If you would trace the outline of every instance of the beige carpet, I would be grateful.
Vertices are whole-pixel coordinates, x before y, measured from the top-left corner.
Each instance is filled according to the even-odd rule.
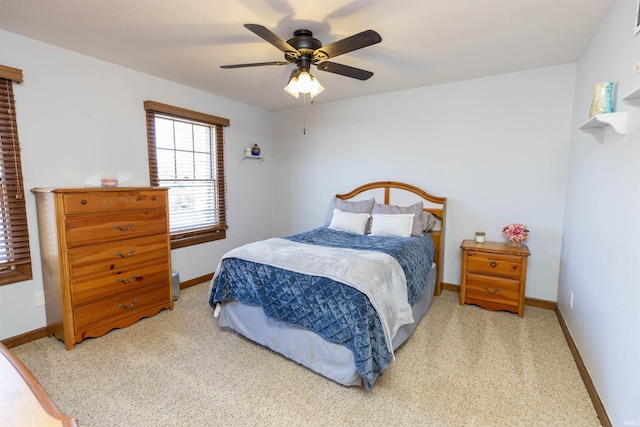
[[[339,385],[273,352],[218,327],[206,301],[207,283],[184,290],[174,309],[143,320],[129,328],[113,331],[100,338],[86,340],[67,352],[62,343],[52,338],[45,338],[11,349],[36,376],[62,411],[77,418],[81,426],[498,426],[600,426],[597,417],[553,311],[526,307],[524,319],[508,313],[486,311],[473,306],[458,306],[458,294],[446,291],[438,297],[410,340],[396,352],[397,359],[377,380],[372,391]]]

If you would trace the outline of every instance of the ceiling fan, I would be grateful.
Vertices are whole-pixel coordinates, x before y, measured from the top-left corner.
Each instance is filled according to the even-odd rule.
[[[297,98],[300,93],[309,93],[312,98],[324,89],[310,72],[311,65],[315,65],[318,70],[324,71],[360,80],[366,80],[373,76],[373,72],[329,61],[327,59],[353,51],[381,42],[382,38],[378,33],[372,30],[367,30],[324,46],[319,40],[313,37],[313,33],[306,29],[300,29],[295,31],[292,38],[286,42],[264,26],[256,24],[247,24],[243,26],[284,52],[285,61],[280,61],[227,65],[220,66],[224,69],[264,66],[296,64],[296,68],[292,72],[285,90]]]

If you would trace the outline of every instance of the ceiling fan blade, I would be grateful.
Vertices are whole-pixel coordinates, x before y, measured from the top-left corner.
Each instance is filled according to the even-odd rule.
[[[282,65],[286,65],[290,64],[289,62],[285,61],[274,61],[272,62],[248,63],[246,64],[224,65],[220,66],[220,68],[227,69],[241,68],[250,67],[264,66],[275,65],[279,66]]]
[[[381,36],[374,30],[367,30],[362,32],[322,47],[316,50],[313,55],[314,60],[322,60],[335,57],[346,53],[372,45],[381,42],[382,40]]]
[[[325,71],[349,77],[360,80],[366,80],[373,76],[374,73],[369,71],[345,65],[327,61],[325,61],[316,65],[319,70]]]
[[[298,53],[297,49],[292,46],[265,27],[261,25],[255,24],[244,24],[244,27],[248,29],[266,41],[270,43],[276,47],[280,50],[286,53]]]

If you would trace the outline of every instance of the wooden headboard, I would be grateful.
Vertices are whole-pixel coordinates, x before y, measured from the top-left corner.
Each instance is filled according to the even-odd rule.
[[[439,219],[440,226],[433,230],[429,231],[435,245],[435,261],[437,269],[437,276],[434,294],[440,296],[442,289],[442,284],[444,268],[444,254],[445,234],[446,212],[446,198],[432,195],[417,187],[405,183],[389,181],[379,181],[362,185],[348,193],[342,194],[337,194],[336,197],[345,200],[351,199],[358,200],[369,199],[373,197],[378,203],[391,204],[406,206],[422,201],[424,206],[423,210],[431,213]]]

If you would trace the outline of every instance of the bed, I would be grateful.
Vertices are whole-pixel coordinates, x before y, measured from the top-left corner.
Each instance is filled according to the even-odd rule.
[[[350,192],[336,195],[330,203],[325,224],[303,233],[248,244],[230,251],[222,257],[212,278],[208,299],[220,327],[230,329],[340,384],[347,386],[364,386],[369,391],[376,379],[395,359],[394,351],[409,338],[430,307],[434,295],[440,295],[442,288],[446,207],[446,198],[432,195],[412,185],[394,181],[381,181],[363,185]]]

